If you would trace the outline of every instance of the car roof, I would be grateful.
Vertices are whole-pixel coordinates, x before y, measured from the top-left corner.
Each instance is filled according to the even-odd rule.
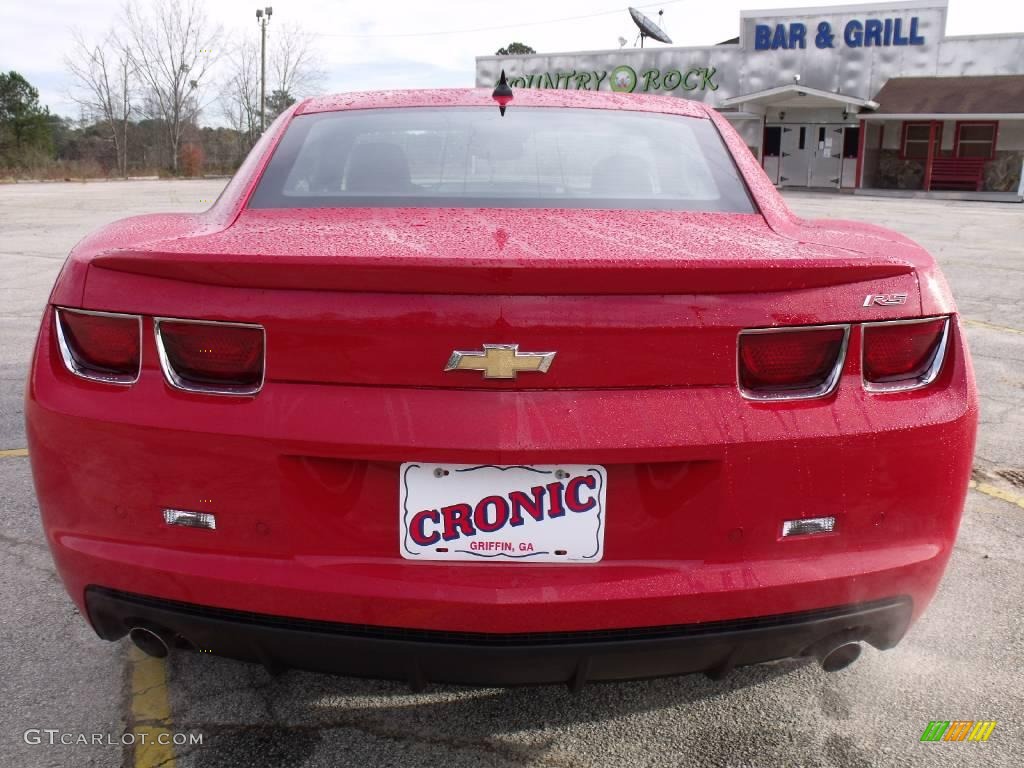
[[[296,115],[359,109],[413,107],[439,107],[495,106],[490,88],[466,88],[462,89],[425,89],[357,92],[312,97],[300,104],[296,110]],[[531,89],[514,89],[514,99],[508,109],[521,106],[584,108],[665,113],[700,118],[708,118],[707,109],[702,103],[676,97],[621,93],[606,91]]]

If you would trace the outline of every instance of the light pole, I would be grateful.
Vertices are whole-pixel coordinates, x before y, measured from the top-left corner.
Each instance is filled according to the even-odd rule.
[[[261,28],[261,67],[260,90],[260,116],[261,134],[265,129],[265,64],[266,28],[272,14],[272,7],[268,6],[264,9],[257,9],[256,12],[257,21]]]

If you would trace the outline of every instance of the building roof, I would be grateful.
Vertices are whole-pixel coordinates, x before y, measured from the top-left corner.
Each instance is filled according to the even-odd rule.
[[[993,76],[931,77],[906,77],[889,79],[873,99],[880,104],[874,115],[937,115],[1018,114],[1024,111],[1024,75],[1000,75]]]
[[[747,94],[740,95],[725,99],[721,103],[722,107],[754,104],[760,106],[791,107],[829,107],[838,105],[848,107],[872,109],[878,106],[878,102],[835,92],[813,88],[795,83],[791,83]]]

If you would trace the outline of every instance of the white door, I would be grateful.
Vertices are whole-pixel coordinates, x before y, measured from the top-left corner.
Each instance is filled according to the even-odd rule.
[[[813,155],[808,185],[812,187],[826,187],[839,188],[841,183],[842,171],[843,127],[816,125],[813,128]]]
[[[779,175],[779,185],[783,187],[792,186],[808,187],[810,165],[813,153],[813,144],[811,140],[811,126],[805,125],[790,125],[782,127],[781,148],[781,159]]]

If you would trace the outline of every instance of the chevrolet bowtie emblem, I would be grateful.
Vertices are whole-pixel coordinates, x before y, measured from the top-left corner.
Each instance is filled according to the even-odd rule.
[[[483,344],[483,351],[453,351],[444,371],[462,370],[467,371],[482,371],[484,379],[515,379],[519,372],[547,372],[556,354],[552,352],[537,353],[533,352],[518,352],[518,344]]]

